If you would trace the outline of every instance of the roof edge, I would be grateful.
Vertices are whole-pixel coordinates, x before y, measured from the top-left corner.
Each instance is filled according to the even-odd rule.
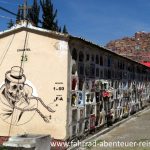
[[[110,51],[112,50],[105,47],[99,45],[91,42],[91,41],[86,40],[80,37],[71,36],[70,34],[70,39],[75,39],[80,40],[84,42],[86,42],[86,43],[91,45],[91,44],[96,47],[105,51],[106,52],[110,53],[117,56],[130,61],[134,63],[142,66],[148,69],[150,69],[150,68],[144,65],[139,62],[135,61],[131,59],[118,54],[112,51]]]
[[[28,31],[41,34],[41,35],[52,36],[59,39],[61,38],[62,39],[67,40],[69,39],[69,35],[67,34],[62,33],[50,30],[48,30],[33,26],[31,23],[22,22],[24,23],[17,24],[11,27],[10,29],[6,30],[0,32],[0,38],[3,37],[7,36],[14,33],[25,30],[26,31]]]

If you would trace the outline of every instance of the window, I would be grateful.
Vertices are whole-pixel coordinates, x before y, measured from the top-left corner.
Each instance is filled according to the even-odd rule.
[[[107,56],[104,56],[104,66],[108,66],[108,60]]]
[[[122,72],[120,70],[119,74],[119,78],[122,79]]]
[[[113,77],[114,79],[115,74],[114,76],[114,70],[111,70],[112,79]]]
[[[99,68],[96,68],[96,77],[99,77]]]
[[[118,82],[116,80],[114,88],[117,89],[118,87]]]
[[[103,66],[103,58],[104,57],[100,56],[100,65]]]
[[[73,107],[77,105],[77,94],[75,93],[73,93],[71,99],[71,106]]]
[[[84,117],[84,109],[80,109],[80,118],[83,119]]]
[[[103,70],[101,70],[100,73],[100,78],[103,78]]]
[[[111,65],[111,59],[112,58],[108,57],[108,67],[112,66]]]
[[[90,59],[90,55],[88,54],[86,54],[86,61],[89,61]]]
[[[108,70],[108,79],[111,79],[111,72],[112,71]]]
[[[96,65],[92,64],[90,66],[90,76],[93,77],[95,76],[95,66]]]
[[[94,114],[95,112],[95,106],[93,105],[91,105],[90,114]]]
[[[77,66],[78,65],[74,64],[72,66],[72,73],[74,76],[77,70]]]
[[[72,122],[77,122],[77,109],[73,110],[72,111]]]
[[[90,113],[91,107],[90,105],[86,105],[86,117],[89,117]]]
[[[77,86],[77,80],[78,79],[74,78],[72,80],[72,90],[75,90]]]
[[[72,128],[72,136],[75,136],[76,134],[76,126],[75,124]]]
[[[88,76],[90,75],[90,64],[86,64],[85,67],[85,75]]]
[[[92,54],[91,59],[92,62],[96,61],[95,60],[94,54]]]
[[[78,103],[77,101],[78,106],[83,106],[84,105],[83,94],[82,92],[77,92],[78,96]]]
[[[125,65],[123,61],[122,67],[123,71],[125,69]]]
[[[77,53],[76,49],[73,49],[72,54],[72,59],[77,60]]]
[[[107,87],[107,83],[104,83],[103,86],[104,90],[106,90],[108,86]]]
[[[120,69],[120,62],[118,60],[118,69]]]
[[[106,68],[104,71],[104,78],[107,79],[108,77],[108,73]]]
[[[81,90],[82,92],[83,88],[84,80],[81,78],[79,78],[79,90]]]
[[[84,56],[83,52],[80,51],[79,54],[79,61],[82,62],[84,61]]]
[[[96,55],[96,64],[99,64],[99,57],[100,56]]]
[[[79,75],[84,75],[84,64],[83,63],[79,63],[78,65]]]
[[[88,93],[86,93],[86,98],[85,99],[87,104],[90,100],[90,94]]]
[[[111,86],[112,88],[114,84],[114,81],[112,79]]]

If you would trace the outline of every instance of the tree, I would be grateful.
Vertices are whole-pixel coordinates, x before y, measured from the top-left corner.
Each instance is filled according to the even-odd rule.
[[[68,34],[67,27],[66,29],[66,25],[64,25],[63,30],[62,32],[66,34]]]
[[[22,20],[24,19],[23,14],[23,10],[19,9],[22,7],[24,7],[19,5],[18,8],[18,10],[16,18],[16,23],[17,23]]]
[[[42,17],[43,19],[42,27],[46,29],[51,30],[57,31],[59,30],[58,23],[56,19],[57,15],[57,10],[58,9],[54,10],[53,5],[51,1],[52,0],[40,0],[40,2],[43,13]]]
[[[16,18],[16,23],[20,21],[21,20],[21,16],[20,5],[18,6],[18,10]]]
[[[40,7],[37,2],[37,0],[34,0],[31,10],[29,10],[29,14],[28,12],[29,18],[34,25],[37,26],[38,26],[39,19]]]
[[[14,24],[13,20],[11,18],[10,21],[6,24],[8,24],[8,28],[11,28]]]
[[[61,27],[59,27],[58,32],[61,32]]]
[[[42,28],[50,30],[59,32],[68,33],[66,26],[65,25],[62,31],[61,26],[58,25],[58,21],[56,17],[57,17],[57,9],[54,9],[53,5],[51,0],[43,0],[37,1],[39,0],[34,0],[33,3],[32,7],[27,11],[27,16],[28,20],[30,20],[33,24],[34,26],[38,26],[38,23],[41,23]],[[23,11],[24,6],[22,5],[18,7],[18,11],[16,19],[16,23],[17,23],[21,20],[22,20],[26,19],[23,17],[24,11],[23,13],[24,9]],[[41,20],[39,16],[40,12],[40,6],[43,14],[42,15],[42,21],[39,20]],[[40,4],[38,3],[39,1],[40,3]]]

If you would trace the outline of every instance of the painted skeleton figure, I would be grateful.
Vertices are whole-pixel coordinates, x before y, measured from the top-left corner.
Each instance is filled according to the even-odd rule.
[[[4,99],[2,100],[1,98],[2,103],[9,107],[9,110],[5,108],[6,112],[0,113],[0,116],[5,116],[5,118],[9,118],[15,111],[13,110],[16,110],[20,112],[17,119],[16,118],[16,122],[19,122],[19,121],[24,113],[25,112],[36,112],[38,113],[40,117],[42,117],[45,122],[49,122],[49,120],[38,108],[38,104],[40,104],[49,112],[54,112],[54,110],[53,110],[43,102],[41,98],[33,96],[32,93],[33,93],[32,88],[27,84],[25,84],[26,78],[24,74],[23,73],[23,69],[17,66],[13,66],[10,71],[6,72],[5,77],[5,82],[0,89],[5,100]],[[10,110],[11,107],[11,112]]]

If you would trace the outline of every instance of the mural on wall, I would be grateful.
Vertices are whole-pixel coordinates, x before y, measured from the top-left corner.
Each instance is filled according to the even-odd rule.
[[[45,112],[42,112],[43,109],[47,111],[49,112],[47,113],[54,113],[55,111],[44,103],[42,99],[33,95],[33,88],[29,85],[25,83],[26,79],[26,77],[23,72],[24,71],[21,67],[17,66],[13,66],[10,70],[5,73],[5,80],[4,84],[0,87],[0,107],[1,105],[0,113],[0,118],[4,121],[10,124],[17,125],[19,125],[24,124],[28,122],[34,117],[35,113],[36,113],[42,118],[44,122],[49,123],[50,119],[51,119],[51,115],[48,116],[43,113]],[[39,107],[40,105],[40,109]]]

